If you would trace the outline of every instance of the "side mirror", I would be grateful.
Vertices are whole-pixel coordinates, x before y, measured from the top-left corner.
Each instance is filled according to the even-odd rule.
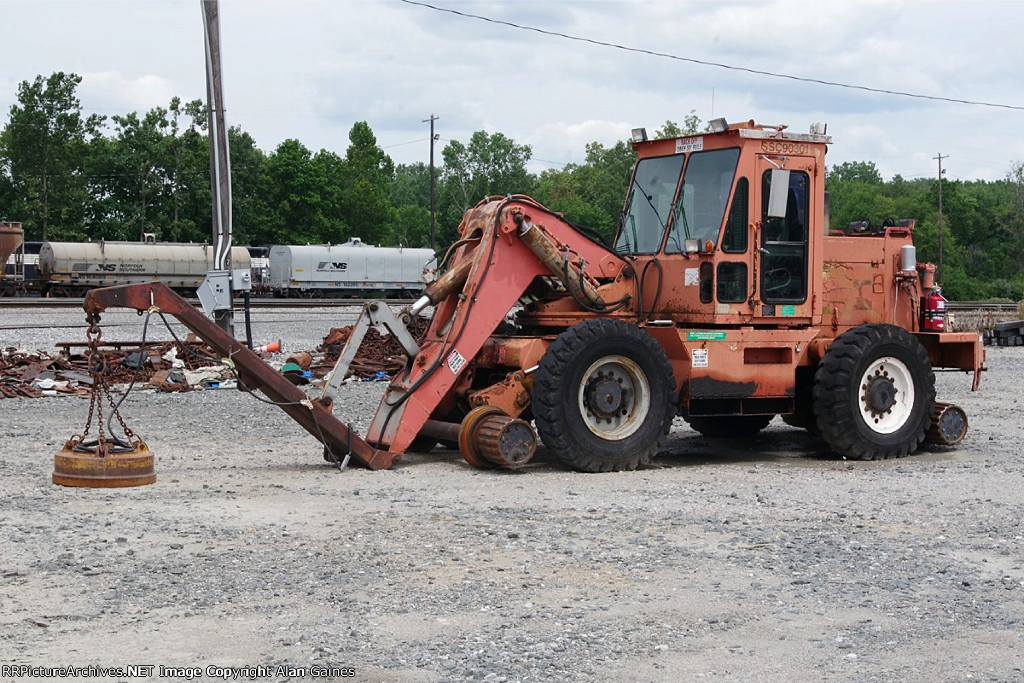
[[[777,218],[785,218],[786,214],[788,199],[790,171],[782,169],[772,169],[767,215],[768,217]]]

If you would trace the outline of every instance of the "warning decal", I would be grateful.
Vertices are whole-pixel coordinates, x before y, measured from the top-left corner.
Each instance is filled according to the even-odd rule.
[[[705,368],[709,367],[709,358],[708,349],[702,348],[700,349],[694,349],[692,353],[692,367],[697,368]]]
[[[454,374],[458,375],[465,365],[467,360],[456,350],[453,350],[449,355],[446,362],[448,366]]]

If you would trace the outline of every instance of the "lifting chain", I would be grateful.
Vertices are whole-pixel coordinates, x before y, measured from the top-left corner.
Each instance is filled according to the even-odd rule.
[[[102,336],[99,312],[89,312],[86,319],[88,326],[86,331],[87,343],[86,358],[93,383],[87,420],[82,435],[71,438],[75,445],[75,450],[95,452],[99,457],[105,457],[112,452],[121,452],[134,450],[140,441],[136,435],[126,424],[118,409],[110,392],[107,380],[109,368],[108,360],[99,347]],[[112,416],[116,418],[128,441],[126,442],[112,435],[108,438],[104,429],[104,400],[110,406]],[[86,438],[89,434],[94,418],[97,426],[97,437],[93,442],[87,442]]]

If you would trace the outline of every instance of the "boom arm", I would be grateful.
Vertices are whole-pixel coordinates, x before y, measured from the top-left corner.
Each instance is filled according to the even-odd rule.
[[[232,361],[238,370],[240,383],[251,389],[259,389],[270,399],[339,458],[349,455],[356,462],[372,469],[389,469],[397,459],[396,454],[373,448],[348,426],[332,415],[330,399],[313,399],[268,365],[254,352],[228,334],[162,283],[153,282],[92,290],[84,299],[83,306],[87,313],[98,314],[111,307],[131,308],[139,311],[156,310],[172,315],[222,356]]]
[[[596,281],[574,264],[585,261],[591,270],[607,278],[615,277],[625,263],[610,250],[582,236],[567,223],[526,196],[489,197],[467,213],[460,228],[463,245],[457,250],[449,266],[450,277],[442,278],[424,293],[436,309],[419,352],[389,386],[368,431],[367,441],[397,454],[405,451],[429,420],[444,419],[454,405],[456,389],[473,381],[473,362],[490,337],[537,277],[544,276],[575,281],[565,286],[579,299],[602,305]]]

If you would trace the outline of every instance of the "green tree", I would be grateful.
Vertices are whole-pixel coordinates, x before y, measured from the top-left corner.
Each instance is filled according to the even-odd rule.
[[[3,159],[0,159],[0,220],[17,220],[18,216],[14,208],[17,195],[10,177],[9,169]]]
[[[0,155],[10,175],[11,190],[16,198],[11,209],[25,225],[27,238],[71,238],[82,233],[87,196],[86,181],[83,172],[88,139],[97,134],[103,118],[98,116],[83,118],[76,90],[82,79],[79,75],[56,72],[46,79],[38,75],[33,82],[24,81],[18,85],[17,103],[11,106],[8,123],[0,137]]]
[[[207,117],[205,104],[198,99],[183,103],[179,97],[173,97],[168,108],[168,130],[163,142],[163,155],[166,178],[166,191],[169,195],[168,217],[161,238],[170,241],[204,241],[213,237],[209,229],[212,209],[210,201],[209,162],[209,145],[206,133]],[[235,172],[234,149],[235,141],[234,130],[229,130],[229,146],[232,156],[233,186]]]
[[[239,127],[233,125],[228,132],[232,180],[233,230],[233,240],[234,244],[269,245],[279,240],[274,228],[280,226],[268,199],[272,194],[267,155],[258,148],[254,139]],[[205,173],[205,221],[203,225],[210,226],[212,206],[210,198],[209,173]],[[208,150],[206,156],[208,165]]]
[[[635,155],[627,141],[621,141],[610,147],[606,147],[596,141],[587,145],[584,164],[570,164],[561,170],[550,170],[542,172],[538,184],[538,198],[548,207],[565,214],[567,220],[592,228],[608,241],[612,238],[617,228],[631,173]]]
[[[425,247],[430,247],[430,216],[429,209],[417,205],[407,204],[395,208],[392,216],[389,242],[394,246]]]
[[[829,194],[830,226],[837,229],[845,229],[851,222],[868,220],[879,226],[885,218],[891,218],[895,205],[886,198],[882,178],[873,162],[845,162],[827,170],[826,178],[826,190]]]
[[[267,161],[268,185],[268,203],[274,214],[274,221],[270,228],[271,242],[285,244],[319,243],[329,227],[324,217],[322,201],[323,182],[318,169],[313,163],[311,151],[295,139],[287,139],[281,143]]]
[[[528,145],[520,145],[501,133],[488,134],[484,131],[477,131],[471,137],[467,146],[456,140],[451,141],[442,151],[444,163],[438,200],[438,244],[442,245],[454,241],[457,235],[456,231],[464,213],[488,195],[531,194],[537,181],[526,167],[533,152]]]
[[[348,236],[360,236],[364,241],[377,243],[387,240],[391,227],[391,186],[395,172],[393,161],[380,148],[370,127],[366,122],[356,122],[349,133],[350,144],[345,156],[345,178],[339,178],[344,184],[340,199],[340,204],[349,228]]]
[[[883,185],[883,179],[875,164],[869,161],[852,161],[839,164],[829,169],[827,179],[837,183],[858,182],[873,185]]]
[[[389,228],[389,240],[390,244],[420,247],[430,247],[430,169],[427,164],[417,162],[412,164],[401,164],[396,167],[390,198],[394,210]],[[435,168],[435,183],[439,171]],[[437,189],[435,185],[435,202]]]
[[[198,100],[182,105],[179,97],[174,97],[168,108],[156,107],[141,117],[136,113],[110,117],[113,124],[113,138],[95,137],[89,143],[86,167],[91,201],[89,205],[86,232],[93,238],[137,240],[145,233],[153,233],[162,241],[206,241],[210,239],[209,226],[209,199],[208,142],[200,130],[204,121],[203,107]]]
[[[394,179],[392,183],[390,199],[393,206],[398,207],[410,205],[429,209],[430,170],[427,164],[420,162],[410,164],[400,164],[395,167]],[[435,168],[435,184],[438,170]]]
[[[147,232],[160,233],[167,215],[161,216],[161,202],[167,176],[163,154],[165,147],[164,141],[169,124],[166,109],[156,107],[140,119],[136,113],[110,118],[116,124],[115,155],[111,185],[122,209],[124,220],[117,237],[121,239],[142,239],[142,234]]]
[[[654,139],[662,139],[696,134],[701,132],[701,121],[695,110],[691,110],[689,114],[684,117],[684,121],[682,126],[670,120],[666,120],[665,124],[659,129],[655,133]],[[707,126],[704,131],[708,131]]]
[[[1008,205],[1004,214],[1001,219],[1001,227],[1007,243],[1007,250],[1013,256],[1009,259],[1008,270],[1020,277],[1024,277],[1024,161],[1014,164],[1006,179],[1008,194]]]

